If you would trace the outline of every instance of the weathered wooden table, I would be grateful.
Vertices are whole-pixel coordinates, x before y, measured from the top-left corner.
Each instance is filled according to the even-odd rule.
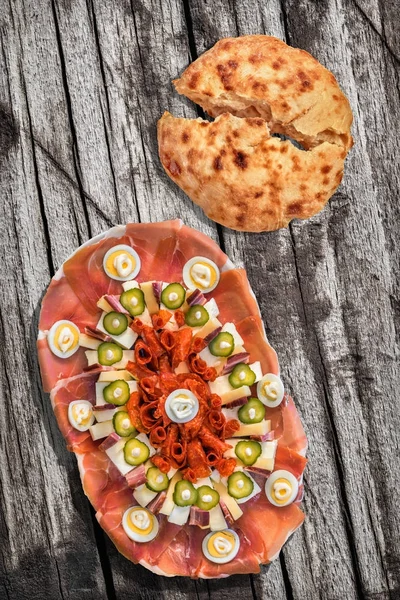
[[[167,598],[375,599],[400,598],[399,430],[400,426],[398,343],[400,321],[399,166],[399,104],[400,12],[397,2],[373,0],[273,0],[253,2],[246,0],[4,0],[1,8],[0,161],[1,183],[1,308],[0,499],[0,600]],[[157,577],[120,556],[98,526],[81,487],[75,460],[66,450],[47,396],[41,392],[35,345],[38,311],[44,291],[59,264],[83,241],[117,223],[160,220],[177,217],[217,239],[236,263],[245,266],[260,302],[269,338],[279,354],[284,381],[295,396],[310,442],[305,501],[306,522],[285,547],[278,560],[256,576],[206,582]],[[348,158],[344,182],[321,215],[275,233],[255,235],[216,229],[164,174],[157,157],[156,121],[166,108],[176,115],[196,116],[196,107],[175,93],[170,81],[194,58],[222,36],[266,32],[311,52],[336,75],[353,106],[355,146]]]

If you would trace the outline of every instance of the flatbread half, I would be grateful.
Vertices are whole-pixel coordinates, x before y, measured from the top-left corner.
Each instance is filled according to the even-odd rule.
[[[348,100],[341,90],[333,74],[304,50],[291,47],[278,38],[262,35],[252,35],[235,38],[226,38],[217,42],[213,48],[203,54],[186,69],[180,78],[174,81],[177,91],[198,104],[210,115],[215,117],[226,112],[243,117],[263,117],[267,122],[271,133],[283,133],[297,140],[307,149],[326,141],[337,144],[348,150],[353,142],[350,132],[352,113]]]
[[[256,232],[275,230],[285,226],[294,218],[308,218],[320,211],[334,192],[342,179],[346,150],[343,146],[327,142],[323,142],[307,151],[295,147],[291,141],[284,141],[271,135],[266,121],[260,118],[239,118],[226,113],[216,118],[214,122],[176,118],[166,112],[158,123],[159,154],[164,168],[168,174],[211,219],[233,229]]]

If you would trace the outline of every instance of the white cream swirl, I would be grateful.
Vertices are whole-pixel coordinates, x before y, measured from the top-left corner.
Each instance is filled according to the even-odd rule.
[[[216,536],[213,540],[213,546],[215,550],[219,555],[224,556],[228,555],[233,549],[233,544],[225,537],[220,536]]]
[[[119,277],[126,277],[130,275],[134,267],[132,259],[128,254],[122,253],[118,255],[114,260],[113,264],[117,272]]]
[[[150,519],[148,512],[144,510],[134,510],[133,512],[132,510],[130,517],[132,524],[136,527],[141,530],[145,530],[149,527],[151,522]]]
[[[165,405],[165,409],[168,416],[174,423],[185,423],[193,419],[199,411],[199,403],[197,397],[190,391],[186,389],[178,389],[171,393],[167,398]]]
[[[205,264],[199,263],[195,263],[190,270],[190,275],[194,282],[202,288],[206,288],[210,286],[211,282],[212,274],[211,268]]]

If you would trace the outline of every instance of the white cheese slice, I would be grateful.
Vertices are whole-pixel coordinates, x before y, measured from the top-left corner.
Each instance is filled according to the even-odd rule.
[[[213,482],[220,482],[221,477],[219,471],[216,469],[214,469],[211,474],[210,477]]]
[[[243,514],[243,512],[239,506],[236,500],[228,494],[227,488],[221,483],[216,483],[214,487],[215,487],[216,491],[220,494],[220,499],[224,502],[232,516],[234,520],[238,520]]]
[[[174,506],[171,513],[168,518],[168,522],[183,526],[188,520],[190,513],[190,506],[182,507],[175,505]]]
[[[129,291],[127,290],[135,289],[139,288],[139,285],[137,281],[135,280],[131,280],[122,283],[122,288],[123,286],[124,291]]]
[[[206,485],[212,488],[213,488],[213,484],[209,476],[204,478],[201,478],[196,481],[193,485],[196,489],[202,486]]]
[[[190,372],[187,362],[183,361],[184,362],[179,363],[175,370],[176,375],[177,374],[188,373]]]
[[[257,483],[250,475],[248,471],[246,471],[246,475],[252,480],[253,484],[253,489],[252,493],[248,496],[244,498],[238,499],[235,501],[239,504],[243,504],[261,492],[261,488],[260,487]]]
[[[125,475],[135,467],[129,464],[125,461],[123,449],[128,438],[123,438],[117,442],[112,446],[105,451],[109,458],[115,465],[119,470],[122,475]]]
[[[151,316],[159,311],[159,305],[155,297],[153,290],[153,281],[148,282],[140,283],[140,287],[144,294],[146,306]]]
[[[133,496],[140,506],[145,507],[156,497],[158,493],[153,491],[149,490],[144,483],[136,488],[133,492]]]
[[[238,332],[234,324],[232,323],[227,323],[222,327],[222,332],[227,332],[231,334],[233,336],[235,345],[243,346],[244,345],[244,341]]]
[[[147,307],[146,307],[142,314],[137,317],[141,321],[145,324],[148,325],[152,326],[152,319],[149,311]]]
[[[223,367],[226,363],[227,359],[223,357],[219,357],[212,355],[208,347],[208,346],[199,353],[199,357],[206,362],[207,366],[216,368],[217,372],[221,371]]]
[[[117,370],[115,371],[104,371],[100,373],[99,377],[98,382],[110,382],[118,380],[123,380],[128,381],[133,380],[133,376],[129,372],[125,370]]]
[[[227,375],[222,375],[224,376],[217,377],[214,382],[209,382],[209,385],[211,392],[220,395],[230,392],[233,388],[229,382],[229,376]]]
[[[263,376],[263,375],[260,362],[258,361],[255,362],[249,365],[250,369],[253,371],[256,376],[255,383],[261,380]]]
[[[174,508],[175,504],[173,501],[173,494],[176,482],[181,479],[181,475],[179,471],[177,471],[170,481],[165,500],[160,510],[160,513],[169,516]]]
[[[215,299],[211,298],[208,302],[205,303],[204,307],[207,311],[210,319],[216,319],[217,316],[218,318],[219,313],[219,309]]]
[[[238,419],[238,413],[239,407],[234,407],[236,408],[222,408],[222,412],[227,420],[232,419]]]
[[[94,406],[93,412],[98,423],[102,423],[111,420],[118,409],[116,408],[110,408],[110,410],[102,410],[96,411]]]
[[[227,524],[224,517],[221,507],[217,505],[209,511],[209,517],[210,521],[209,522],[211,531],[218,531],[223,530],[227,528]]]
[[[114,432],[113,421],[111,420],[105,420],[107,421],[97,423],[89,427],[89,431],[93,440],[96,440],[104,438]]]
[[[264,420],[259,423],[245,424],[241,423],[238,431],[233,434],[233,437],[260,436],[267,434],[271,429],[271,420]]]
[[[243,397],[247,397],[251,395],[251,391],[249,387],[247,386],[242,386],[242,387],[230,390],[229,392],[226,392],[222,394],[218,394],[221,396],[222,404],[223,405],[227,404],[236,400]]]
[[[107,313],[103,312],[98,323],[97,324],[96,328],[104,333],[109,336],[112,340],[116,342],[126,349],[130,349],[134,344],[138,336],[138,334],[132,330],[129,326],[122,334],[118,335],[112,335],[104,328],[103,321]]]
[[[102,310],[107,313],[112,311],[113,309],[109,303],[105,300],[104,296],[103,296],[98,300],[97,304],[98,308]]]
[[[222,325],[221,323],[218,319],[214,318],[210,318],[208,322],[202,327],[200,328],[196,328],[196,335],[202,338],[208,337],[207,336],[218,328],[223,326]]]
[[[111,382],[103,382],[97,381],[95,385],[96,393],[96,406],[98,406],[106,404],[103,393],[104,388],[108,386]],[[130,393],[137,391],[137,382],[132,380],[133,381],[127,381],[130,391]]]
[[[253,467],[264,469],[270,471],[274,471],[274,464],[277,446],[277,440],[261,442],[262,452],[260,456],[254,464]]]
[[[129,361],[130,362],[135,362],[134,350],[123,350],[123,355],[122,360],[112,365],[113,369],[125,369]],[[88,361],[88,366],[92,366],[98,364],[100,364],[98,358],[98,354],[97,350],[86,350],[85,354]]]
[[[82,347],[94,350],[97,350],[98,346],[103,342],[101,340],[94,338],[83,333],[80,333],[79,338],[79,345]]]

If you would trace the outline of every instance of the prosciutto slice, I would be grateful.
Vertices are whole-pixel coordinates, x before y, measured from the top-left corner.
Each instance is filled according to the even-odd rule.
[[[81,432],[72,427],[68,418],[68,408],[70,403],[75,400],[89,400],[94,406],[95,402],[95,383],[98,378],[98,373],[94,373],[90,372],[72,377],[58,382],[51,392],[50,397],[55,415],[60,429],[67,443],[67,448],[72,451],[78,454],[89,452],[96,450],[100,442],[93,442],[89,431]]]

